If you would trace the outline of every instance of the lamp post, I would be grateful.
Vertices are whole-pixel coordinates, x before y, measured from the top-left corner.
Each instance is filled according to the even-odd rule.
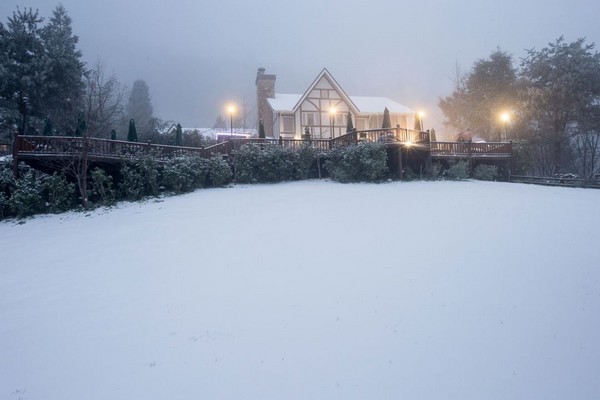
[[[333,107],[330,109],[330,113],[331,131],[331,137],[333,140],[334,136],[334,131],[335,117],[336,111],[335,107]]]
[[[500,120],[503,122],[504,126],[504,141],[507,141],[507,126],[510,121],[510,114],[507,112],[503,112],[500,116]]]
[[[230,116],[230,142],[233,138],[233,115],[235,112],[235,106],[231,105],[228,108],[228,109]]]

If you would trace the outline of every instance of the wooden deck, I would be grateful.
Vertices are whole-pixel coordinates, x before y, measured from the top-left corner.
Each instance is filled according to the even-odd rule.
[[[86,157],[89,162],[118,165],[128,160],[144,154],[150,154],[160,162],[176,157],[190,156],[209,157],[215,156],[232,157],[237,149],[246,144],[280,145],[289,148],[298,148],[302,146],[310,146],[319,150],[326,151],[338,146],[346,146],[362,142],[375,142],[384,143],[390,147],[411,148],[419,149],[419,157],[428,157],[433,160],[471,159],[476,160],[509,160],[512,152],[512,143],[473,143],[451,142],[430,142],[428,133],[399,128],[356,131],[331,139],[261,139],[255,138],[247,139],[237,138],[204,148],[161,145],[93,138],[54,136],[18,136],[12,150],[15,166],[20,161],[24,161],[33,166],[52,163],[59,164],[61,160],[70,160]]]

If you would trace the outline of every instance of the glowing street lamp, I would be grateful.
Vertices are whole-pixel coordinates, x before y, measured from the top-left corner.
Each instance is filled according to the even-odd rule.
[[[235,113],[236,109],[234,105],[229,105],[228,107],[228,111],[230,115],[230,140],[234,139],[233,138],[233,114]]]
[[[503,122],[504,126],[504,141],[508,140],[507,139],[507,126],[510,121],[510,114],[507,112],[503,112],[500,116],[500,120]]]
[[[334,127],[336,111],[335,107],[333,107],[330,109],[330,113],[331,131],[331,138],[334,138]]]

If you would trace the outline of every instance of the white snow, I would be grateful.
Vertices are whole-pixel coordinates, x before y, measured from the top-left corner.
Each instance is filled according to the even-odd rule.
[[[192,194],[139,204],[122,204],[115,209],[37,217],[19,225],[13,221],[0,224],[0,399],[146,399],[600,399],[600,271],[598,257],[600,191],[480,182],[431,182],[343,185],[320,180],[294,183],[200,190]]]

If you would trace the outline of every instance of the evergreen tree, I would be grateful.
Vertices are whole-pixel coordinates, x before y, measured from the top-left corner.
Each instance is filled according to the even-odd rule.
[[[44,127],[43,134],[45,136],[52,136],[52,125],[50,121],[51,120],[47,120]]]
[[[522,79],[526,88],[522,94],[522,102],[519,108],[523,122],[523,132],[536,149],[536,161],[538,172],[544,175],[565,172],[573,162],[570,153],[573,138],[577,138],[580,134],[597,136],[600,129],[600,54],[594,50],[594,44],[586,44],[583,38],[568,44],[562,37],[540,50],[530,50],[522,63]],[[580,155],[587,157],[598,157],[598,150],[595,144],[593,153],[585,152]]]
[[[132,119],[130,119],[129,124],[127,139],[130,142],[137,142],[138,140],[137,132],[135,124],[135,121]]]
[[[18,8],[8,20],[6,28],[0,23],[0,101],[4,102],[8,107],[18,111],[21,118],[19,131],[23,134],[27,133],[27,117],[33,115],[40,115],[46,93],[48,71],[48,56],[45,51],[40,29],[38,25],[43,21],[38,12],[30,8],[22,11]]]
[[[178,123],[176,127],[175,142],[176,146],[182,146],[183,138],[183,134],[181,125]]]
[[[348,112],[347,117],[347,125],[346,132],[348,133],[354,131],[355,129],[353,125],[352,118],[352,116],[350,112]]]
[[[67,127],[73,125],[73,119],[83,99],[84,83],[84,64],[81,60],[82,54],[77,48],[78,37],[73,35],[71,19],[63,5],[59,4],[54,11],[49,23],[42,29],[41,36],[43,40],[45,51],[48,57],[47,64],[46,88],[47,92],[44,103],[45,114],[52,120],[59,131],[65,131]]]
[[[383,121],[382,128],[385,129],[392,128],[390,115],[389,111],[386,106],[386,109],[385,107],[383,117]]]
[[[216,120],[212,128],[215,129],[225,130],[227,129],[227,125],[225,120],[223,119],[221,115],[219,115]]]
[[[462,77],[458,71],[453,93],[439,101],[439,106],[446,118],[445,125],[460,131],[470,130],[487,140],[499,140],[504,127],[498,116],[503,112],[513,109],[516,105],[518,95],[517,72],[513,66],[512,55],[497,49],[487,58],[476,61],[470,73]]]
[[[142,137],[145,135],[149,135],[156,129],[156,121],[153,115],[153,109],[151,102],[148,86],[144,80],[138,79],[134,83],[130,93],[129,99],[126,110],[127,116],[128,119],[132,119],[136,121],[136,125]]]
[[[259,130],[258,134],[259,138],[264,138],[266,137],[265,132],[264,124],[262,120],[260,120],[259,123]]]

